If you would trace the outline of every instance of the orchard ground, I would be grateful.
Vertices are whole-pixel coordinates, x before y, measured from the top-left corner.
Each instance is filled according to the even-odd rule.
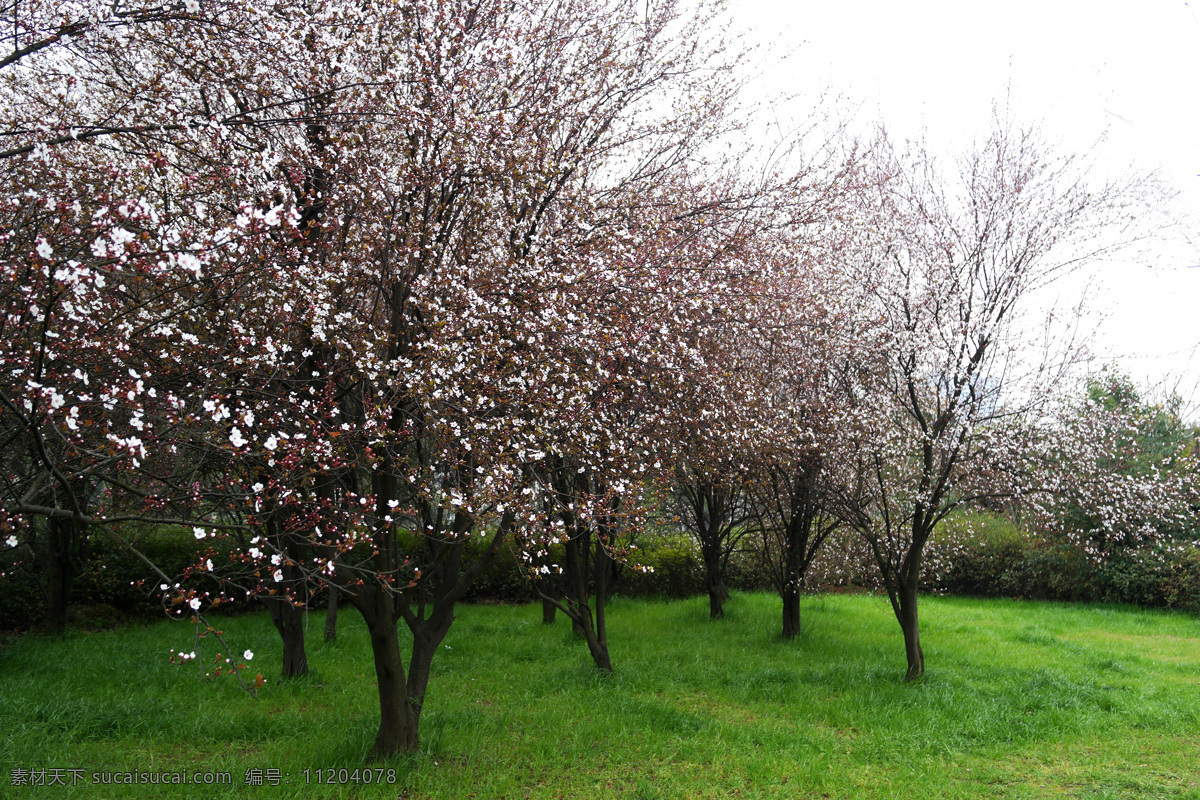
[[[336,643],[321,642],[321,618],[314,613],[309,633],[310,677],[279,683],[280,641],[265,613],[230,618],[222,628],[231,646],[255,652],[250,671],[269,678],[255,701],[229,679],[199,680],[200,666],[168,664],[168,651],[193,649],[192,627],[172,622],[71,634],[60,640],[27,635],[0,648],[0,733],[5,743],[0,780],[5,797],[234,797],[581,798],[608,797],[951,798],[1200,798],[1200,620],[1189,615],[1128,607],[924,597],[923,633],[929,668],[923,679],[905,685],[903,647],[886,597],[849,594],[804,598],[802,638],[787,643],[779,638],[779,600],[772,595],[735,593],[724,620],[709,622],[707,599],[667,602],[615,600],[609,613],[615,675],[600,674],[566,620],[543,627],[540,606],[464,605],[434,665],[419,755],[368,764],[378,714],[368,635],[358,615],[345,614]],[[229,771],[232,785],[200,787],[95,786],[92,772]],[[13,769],[81,768],[83,779],[74,787],[11,786]],[[365,765],[394,784],[340,784]],[[247,771],[279,769],[280,785],[247,786]],[[216,643],[205,641],[201,657],[214,658]]]

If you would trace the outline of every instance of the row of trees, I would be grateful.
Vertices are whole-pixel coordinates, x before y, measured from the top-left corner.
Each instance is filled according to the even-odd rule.
[[[285,641],[284,675],[305,670],[301,608],[315,587],[328,586],[363,615],[371,634],[381,712],[376,754],[414,749],[433,657],[454,620],[454,605],[502,547],[512,548],[582,632],[599,667],[610,669],[603,604],[606,576],[657,498],[672,494],[702,543],[715,616],[724,594],[719,567],[749,514],[775,534],[787,632],[799,631],[798,595],[807,563],[834,525],[851,525],[871,547],[905,637],[910,679],[923,672],[916,595],[923,550],[936,523],[963,501],[1049,488],[1067,443],[1096,444],[1046,421],[1062,361],[1027,364],[1020,301],[1089,253],[1077,247],[1125,220],[1124,194],[1085,184],[1074,160],[1046,156],[1029,133],[1000,123],[972,154],[945,170],[919,147],[895,152],[885,137],[762,161],[739,138],[737,55],[718,34],[717,12],[670,2],[426,0],[401,4],[195,0],[153,5],[38,1],[6,6],[0,92],[4,97],[0,317],[0,527],[8,547],[37,546],[46,560],[52,626],[64,623],[72,550],[89,534],[121,538],[122,523],[145,520],[187,526],[205,546],[191,572],[215,578],[209,593],[157,574],[168,607],[197,617],[235,596],[262,598]],[[400,654],[399,621],[413,633],[409,657]]]

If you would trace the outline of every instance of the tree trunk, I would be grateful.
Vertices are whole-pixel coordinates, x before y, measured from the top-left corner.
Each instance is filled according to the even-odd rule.
[[[715,589],[710,585],[708,589],[710,608],[710,619],[719,619],[724,617],[723,604],[724,601],[721,593]]]
[[[572,612],[573,621],[577,624],[580,633],[586,642],[590,653],[597,668],[605,672],[612,673],[613,669],[607,647],[606,637],[600,632],[604,630],[594,625],[591,611],[586,599],[581,603],[573,597],[568,605]],[[603,620],[603,601],[598,594],[595,600],[597,607],[597,617]]]
[[[800,604],[800,592],[797,587],[789,586],[782,594],[782,635],[784,639],[792,639],[800,635],[801,631]]]
[[[372,613],[363,615],[368,621],[375,666],[380,707],[380,723],[373,751],[374,758],[385,758],[401,753],[415,752],[419,745],[417,719],[411,718],[407,684],[400,652],[396,621],[386,609],[377,609]],[[376,605],[388,605],[386,596],[379,592]]]
[[[597,579],[595,599],[596,615],[593,619],[587,591],[588,576],[585,559],[591,548],[591,538],[589,534],[581,544],[579,535],[568,540],[566,547],[568,584],[569,583],[567,608],[573,621],[573,629],[585,639],[594,662],[600,670],[611,673],[613,669],[607,648],[604,609],[604,582],[607,566],[599,555],[604,549],[598,545],[593,571]]]
[[[557,606],[554,601],[548,598],[542,598],[542,624],[547,625],[553,624],[556,620]]]
[[[897,617],[903,631],[908,668],[905,677],[905,681],[912,681],[922,676],[924,672],[924,659],[920,641],[917,596],[917,585],[905,583],[899,587],[899,608]]]
[[[597,668],[606,673],[610,673],[614,672],[606,644],[601,642],[595,636],[585,635],[589,649],[591,655]]]
[[[719,555],[705,552],[704,556],[706,575],[706,582],[710,605],[710,619],[718,619],[724,617],[723,605],[729,598],[729,594],[721,573],[720,560]]]
[[[338,602],[339,598],[339,591],[336,585],[329,584],[328,589],[328,600],[327,611],[324,628],[324,642],[336,642],[337,634]]]
[[[56,635],[62,635],[66,628],[67,612],[73,580],[74,566],[73,562],[74,556],[75,522],[71,519],[49,518],[47,522],[46,600],[47,604],[44,625],[47,632]]]
[[[576,598],[572,598],[568,603],[573,621],[587,644],[591,655],[597,667],[604,672],[613,672],[612,664],[608,653],[604,617],[604,604],[602,596],[598,593],[595,598],[596,610],[596,624],[594,625],[591,611],[586,596],[581,602]]]
[[[293,604],[286,597],[266,596],[261,598],[267,607],[272,620],[283,641],[283,659],[281,676],[285,679],[307,675],[309,670],[306,655],[303,610]]]

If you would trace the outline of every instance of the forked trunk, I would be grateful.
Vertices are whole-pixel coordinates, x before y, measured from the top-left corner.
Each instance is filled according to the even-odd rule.
[[[593,572],[596,579],[595,604],[595,616],[593,617],[587,589],[587,568],[584,561],[590,550],[590,536],[586,544],[581,545],[578,536],[568,541],[566,548],[569,594],[566,606],[572,619],[574,631],[585,639],[594,662],[599,669],[606,672],[613,671],[607,647],[604,603],[606,591],[607,565],[602,547],[596,547]]]
[[[417,720],[412,717],[407,684],[400,651],[396,623],[390,613],[377,613],[369,620],[371,645],[374,659],[380,707],[380,723],[373,751],[374,758],[385,758],[401,753],[415,752],[419,747]]]
[[[597,667],[604,672],[614,672],[608,652],[604,622],[604,605],[602,596],[598,594],[595,598],[596,610],[596,622],[593,624],[593,617],[586,599],[581,603],[574,597],[569,599],[568,604],[573,622],[578,632],[586,642],[590,653]]]
[[[304,622],[304,612],[285,597],[273,596],[265,596],[260,599],[266,605],[273,623],[280,635],[283,643],[283,658],[281,674],[284,679],[307,675],[309,670],[306,656]]]
[[[606,644],[601,642],[595,636],[586,636],[588,646],[591,655],[597,668],[604,672],[612,673],[613,669],[612,665]]]

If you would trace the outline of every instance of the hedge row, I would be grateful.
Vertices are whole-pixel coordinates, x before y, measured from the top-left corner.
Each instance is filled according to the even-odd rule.
[[[157,588],[159,582],[141,559],[122,546],[104,537],[94,535],[83,543],[75,563],[76,576],[72,586],[71,601],[75,623],[101,626],[122,620],[163,618],[164,611]],[[0,565],[0,630],[26,630],[39,623],[45,612],[45,596],[36,559],[24,547],[6,552]],[[169,530],[134,531],[122,532],[136,544],[137,548],[169,575],[179,575],[196,560],[198,549],[197,542],[190,532]],[[216,591],[216,581],[197,576],[188,584],[201,591]],[[247,603],[231,603],[230,610],[245,609]]]
[[[931,588],[946,593],[993,597],[1009,597],[1042,600],[1122,602],[1144,606],[1200,611],[1200,547],[1192,541],[1165,542],[1121,551],[1103,560],[1094,559],[1065,536],[1035,535],[1022,531],[1000,516],[979,512],[951,521],[931,547],[932,558],[945,566],[927,578]]]
[[[1125,552],[1103,563],[1097,563],[1069,541],[1030,535],[998,515],[978,511],[949,519],[927,550],[925,588],[942,593],[1074,601],[1110,601],[1200,611],[1200,548],[1194,543],[1165,544]],[[79,563],[71,601],[85,614],[130,618],[157,618],[164,612],[142,561],[105,539],[93,537]],[[615,568],[614,592],[628,597],[683,598],[705,594],[707,581],[697,545],[685,535],[660,533],[646,539],[625,564]],[[808,591],[826,591],[842,587],[879,588],[870,553],[855,536],[844,532],[830,541],[809,570]],[[17,551],[8,551],[0,568],[0,630],[24,630],[36,625],[44,613],[44,594],[32,562],[14,563]],[[479,577],[464,600],[477,602],[522,602],[536,600],[539,593],[507,548]],[[196,559],[197,542],[187,533],[166,531],[140,536],[137,546],[169,574],[179,574]],[[748,537],[730,559],[726,585],[739,590],[769,590],[773,587],[754,540]],[[195,588],[213,590],[217,584],[198,577]],[[311,598],[314,606],[324,606],[323,592]],[[233,604],[231,611],[250,607],[245,601]]]

